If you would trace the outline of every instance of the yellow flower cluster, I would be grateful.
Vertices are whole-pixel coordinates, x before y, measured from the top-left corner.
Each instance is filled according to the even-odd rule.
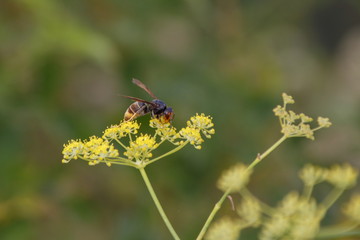
[[[112,125],[104,131],[103,137],[104,139],[113,140],[118,140],[121,138],[128,136],[132,134],[137,134],[138,130],[140,127],[140,125],[135,121],[128,121],[124,122],[119,123],[121,124],[116,125]]]
[[[290,96],[285,93],[282,94],[283,100],[283,106],[278,105],[273,111],[275,115],[279,118],[282,129],[281,132],[287,137],[305,137],[314,140],[314,131],[315,131],[321,128],[330,127],[331,123],[328,118],[318,117],[317,122],[319,126],[315,128],[311,128],[310,124],[313,120],[312,118],[302,113],[298,114],[292,111],[286,110],[287,104],[291,104],[295,103],[294,99]]]
[[[206,138],[210,138],[215,132],[213,128],[212,118],[203,114],[197,114],[187,121],[187,126],[179,131],[168,123],[164,123],[158,119],[150,119],[150,127],[155,129],[155,135],[143,134],[137,135],[141,125],[134,121],[124,121],[116,125],[112,125],[105,130],[101,138],[93,136],[88,141],[72,140],[64,145],[62,162],[67,164],[70,160],[79,158],[88,161],[90,165],[94,165],[103,162],[110,166],[112,164],[119,164],[136,167],[142,167],[159,159],[177,151],[189,143],[197,149],[201,149],[201,145],[204,141],[201,135],[202,132]],[[159,147],[165,140],[177,146],[176,148],[153,159],[153,151]],[[119,151],[112,145],[112,141],[117,142],[124,150],[123,155],[126,157],[119,157]]]
[[[79,158],[88,161],[90,165],[94,165],[104,161],[107,165],[111,165],[110,162],[106,161],[108,159],[119,157],[119,153],[110,142],[102,138],[99,138],[95,136],[91,136],[89,140],[82,141],[78,140],[73,140],[69,141],[69,143],[64,145],[64,148],[62,152],[63,156],[62,163],[67,163],[74,158],[75,160]]]
[[[215,134],[215,129],[213,129],[214,125],[212,122],[212,118],[203,114],[198,115],[197,113],[196,116],[191,117],[189,121],[187,121],[187,125],[191,128],[200,130],[205,136],[205,137],[210,138],[212,134]]]
[[[154,128],[155,130],[155,134],[156,136],[160,136],[162,142],[163,141],[168,141],[176,145],[178,145],[180,141],[176,141],[179,137],[175,127],[171,126],[171,124],[169,123],[162,123],[161,120],[157,119],[158,118],[154,118],[150,120],[150,127]]]
[[[149,135],[145,134],[147,135],[141,135],[135,139],[135,141],[130,141],[130,146],[126,148],[127,152],[124,152],[124,155],[127,156],[129,160],[134,160],[137,162],[147,161],[148,159],[152,157],[152,153],[150,153],[160,145],[158,144],[157,144],[155,139]]]

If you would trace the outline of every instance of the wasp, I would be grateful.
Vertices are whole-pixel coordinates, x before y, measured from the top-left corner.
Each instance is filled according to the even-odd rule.
[[[167,123],[171,122],[174,117],[174,113],[172,108],[167,106],[164,102],[158,99],[146,85],[139,80],[133,78],[132,82],[147,92],[153,99],[151,102],[139,98],[128,96],[122,96],[130,99],[134,101],[127,109],[124,115],[124,121],[130,121],[150,113],[152,118],[157,118],[163,123]]]

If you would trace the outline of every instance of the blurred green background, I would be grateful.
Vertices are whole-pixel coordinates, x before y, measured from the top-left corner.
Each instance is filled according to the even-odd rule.
[[[172,156],[149,167],[148,174],[168,216],[182,239],[194,239],[221,193],[214,186],[222,171],[237,162],[249,163],[256,155],[274,143],[280,136],[278,121],[273,115],[272,108],[281,103],[281,93],[286,92],[296,99],[294,110],[314,117],[322,116],[331,118],[333,126],[315,134],[316,141],[304,139],[290,139],[257,167],[249,187],[263,201],[274,204],[292,189],[301,190],[302,185],[297,175],[298,170],[308,162],[327,167],[333,163],[349,162],[359,169],[360,143],[360,0],[297,1],[275,0],[264,1],[256,0],[185,0],[181,1],[149,0],[138,1],[132,0],[0,0],[0,239],[105,239],[146,240],[171,238],[156,209],[137,171],[126,167],[98,165],[92,168],[82,161],[73,161],[69,164],[61,164],[63,144],[72,139],[101,135],[105,127],[119,122],[131,101],[120,97],[120,93],[150,100],[145,92],[131,83],[133,76],[143,81],[176,112],[174,126],[180,128],[197,112],[213,116],[217,135],[205,142],[201,151],[188,147]],[[335,223],[342,219],[339,204],[327,216],[324,223]],[[228,202],[218,216],[232,214]],[[319,198],[325,195],[328,189],[326,185],[317,192]],[[257,239],[253,231],[243,233],[248,239]],[[145,125],[150,117],[143,117],[140,121]],[[233,196],[235,202],[239,202],[241,197]],[[346,193],[341,200],[349,198]]]

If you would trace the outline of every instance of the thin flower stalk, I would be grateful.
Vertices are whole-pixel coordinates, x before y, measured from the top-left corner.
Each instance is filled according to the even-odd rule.
[[[150,194],[164,222],[171,234],[175,240],[180,240],[179,236],[178,235],[171,224],[171,223],[165,213],[157,197],[149,179],[147,175],[144,166],[143,168],[139,168],[139,170],[143,179]]]
[[[155,130],[153,135],[138,133],[141,125],[134,121],[126,121],[116,125],[112,125],[104,131],[101,138],[94,136],[87,140],[72,140],[64,145],[62,162],[67,163],[73,160],[81,159],[87,162],[91,166],[103,163],[110,167],[114,164],[133,167],[138,169],[151,196],[166,226],[174,239],[178,240],[180,239],[165,213],[157,197],[149,179],[145,171],[145,167],[178,151],[188,145],[192,145],[196,149],[201,149],[204,138],[210,138],[215,132],[213,127],[212,118],[203,114],[197,114],[187,121],[187,126],[177,131],[175,127],[171,126],[170,123],[164,123],[160,120],[155,118],[150,120],[150,127]],[[158,149],[165,142],[172,144],[174,148],[158,156],[153,155],[154,150]],[[122,150],[122,156],[120,150],[116,149],[113,143],[118,143]]]

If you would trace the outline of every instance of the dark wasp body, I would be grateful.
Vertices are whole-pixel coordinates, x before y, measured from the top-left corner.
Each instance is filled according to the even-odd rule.
[[[124,115],[124,121],[130,121],[135,119],[138,117],[151,113],[152,118],[158,118],[161,122],[166,123],[170,122],[174,117],[174,113],[171,107],[167,107],[165,103],[157,98],[142,82],[136,79],[133,79],[133,83],[145,90],[150,96],[154,98],[151,102],[141,99],[133,97],[127,96],[123,96],[132,100],[136,101],[130,105],[126,111]]]

